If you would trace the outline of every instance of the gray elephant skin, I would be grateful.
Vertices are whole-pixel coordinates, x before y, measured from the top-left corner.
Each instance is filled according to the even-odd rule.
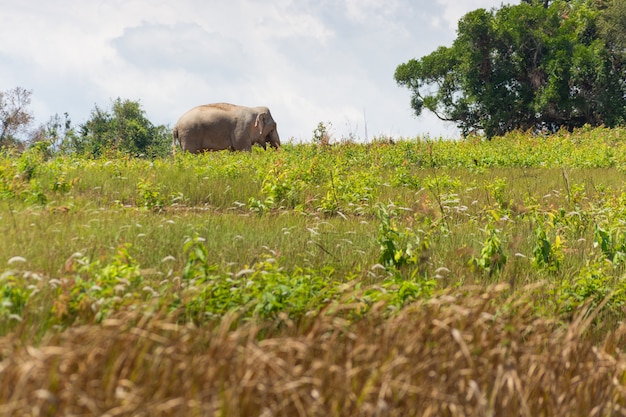
[[[177,141],[183,150],[193,153],[222,150],[228,149],[232,151],[251,151],[253,144],[259,144],[266,150],[266,143],[277,149],[281,146],[276,123],[267,107],[247,107],[224,103],[214,103],[195,107],[181,116],[173,130],[174,147]]]

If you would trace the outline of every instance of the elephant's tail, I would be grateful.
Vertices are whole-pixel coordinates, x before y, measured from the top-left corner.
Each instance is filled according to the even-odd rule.
[[[175,126],[172,131],[173,140],[172,143],[172,153],[175,154],[179,146],[182,149],[178,133],[178,128],[179,127]]]

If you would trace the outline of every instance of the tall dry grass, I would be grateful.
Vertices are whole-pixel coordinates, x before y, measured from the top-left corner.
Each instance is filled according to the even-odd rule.
[[[280,326],[251,324],[232,329],[227,318],[203,328],[177,325],[173,317],[139,316],[129,313],[106,320],[103,324],[73,328],[50,337],[36,347],[8,336],[0,340],[0,415],[39,416],[407,416],[599,416],[626,415],[626,358],[618,348],[626,339],[624,325],[598,346],[584,338],[595,313],[582,311],[568,326],[536,318],[523,295],[505,299],[502,285],[483,293],[478,289],[444,295],[409,306],[391,318],[381,304],[362,318],[353,318],[358,306],[346,305],[296,323],[284,319]]]

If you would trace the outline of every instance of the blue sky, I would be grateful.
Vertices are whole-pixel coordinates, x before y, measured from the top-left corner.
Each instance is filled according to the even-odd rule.
[[[180,115],[196,105],[222,101],[251,106],[264,105],[270,108],[277,122],[281,140],[309,140],[318,122],[331,123],[335,140],[348,135],[362,139],[376,136],[411,137],[419,135],[458,137],[454,124],[440,122],[428,112],[416,118],[409,107],[410,91],[397,86],[393,78],[396,66],[410,59],[427,55],[439,46],[451,44],[456,35],[456,23],[462,15],[477,8],[501,7],[501,0],[191,0],[164,1],[154,0],[80,0],[30,1],[0,0],[0,92],[19,86],[33,91],[31,108],[38,124],[45,123],[53,115],[67,112],[75,124],[86,121],[95,105],[107,109],[115,98],[138,100],[152,123],[173,126]]]

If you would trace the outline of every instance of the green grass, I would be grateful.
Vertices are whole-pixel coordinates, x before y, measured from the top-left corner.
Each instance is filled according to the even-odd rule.
[[[482,333],[483,314],[503,317],[500,329],[487,340],[474,340],[473,360],[481,361],[481,349],[492,349],[524,331],[562,339],[564,331],[581,350],[604,346],[617,363],[622,360],[610,347],[621,344],[626,292],[626,158],[626,130],[593,129],[539,138],[517,133],[490,142],[419,140],[326,146],[286,144],[279,152],[184,154],[152,161],[128,158],[88,160],[69,157],[50,159],[34,148],[21,155],[0,155],[0,340],[8,345],[19,339],[24,345],[63,344],[78,329],[97,329],[115,322],[122,335],[145,317],[158,317],[158,326],[215,329],[270,344],[283,337],[293,344],[327,326],[339,326],[348,332],[343,344],[361,337],[375,347],[375,334],[390,323],[402,327],[402,312],[458,298],[458,311],[474,311],[476,303],[487,303],[470,316]],[[428,340],[434,356],[446,339]],[[436,313],[429,313],[432,323],[443,323]],[[103,376],[114,371],[101,362]],[[10,357],[0,349],[0,365]],[[374,328],[366,335],[362,322]],[[482,291],[492,294],[480,302]],[[161,336],[165,346],[169,331]]]
[[[206,254],[205,265],[222,278],[261,265],[271,256],[287,274],[304,268],[325,277],[332,270],[330,287],[355,281],[373,288],[396,278],[435,289],[508,282],[513,289],[547,279],[553,296],[537,300],[537,312],[559,316],[592,299],[596,304],[620,282],[623,261],[622,208],[624,174],[619,164],[620,132],[600,129],[542,139],[514,136],[487,142],[402,141],[394,144],[379,142],[363,145],[348,143],[334,146],[286,145],[280,152],[214,153],[198,156],[180,154],[173,158],[150,161],[127,158],[96,160],[61,158],[47,160],[35,148],[18,157],[8,156],[3,160],[3,195],[0,230],[6,242],[0,250],[0,259],[23,258],[27,261],[12,265],[13,275],[32,272],[48,279],[74,280],[77,272],[71,265],[78,259],[93,266],[82,271],[79,278],[91,283],[123,247],[142,276],[134,290],[180,276],[190,260],[184,246],[191,239],[198,239]],[[592,270],[586,276],[607,275],[598,288],[581,290],[575,283],[579,272]],[[61,290],[40,284],[37,291],[26,291],[24,297],[56,298]],[[42,331],[60,322],[67,326],[82,316],[58,317],[42,317]],[[158,294],[161,306],[186,302],[167,292]],[[130,303],[112,303],[106,313],[95,314],[98,320]],[[15,317],[29,309],[29,302],[19,307],[4,308]],[[611,311],[615,321],[620,317],[619,301]],[[145,301],[145,295],[129,297]]]

